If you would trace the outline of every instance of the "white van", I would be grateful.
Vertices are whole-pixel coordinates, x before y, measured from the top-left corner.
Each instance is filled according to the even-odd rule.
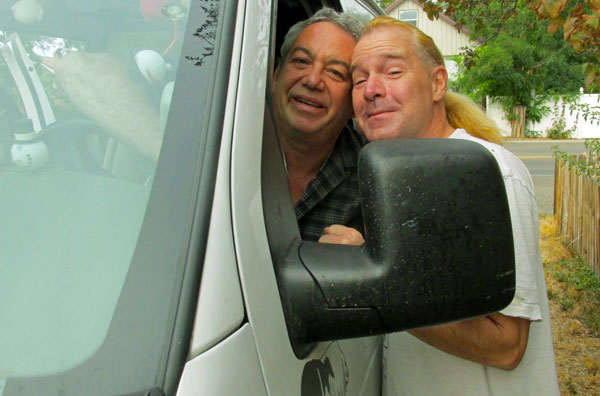
[[[288,28],[325,4],[369,18],[383,11],[371,0],[0,0],[0,396],[163,395],[298,395],[381,395],[381,334],[489,313],[509,304],[514,290],[512,239],[503,185],[495,162],[477,146],[440,141],[368,144],[361,155],[359,175],[368,242],[362,247],[324,245],[300,241],[269,102],[270,81],[279,45]]]

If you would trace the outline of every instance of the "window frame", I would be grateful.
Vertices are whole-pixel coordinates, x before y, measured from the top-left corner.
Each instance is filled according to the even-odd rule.
[[[400,20],[404,22],[409,23],[415,26],[415,27],[419,27],[418,26],[419,13],[417,9],[413,9],[415,10],[405,10],[399,11],[398,18]],[[414,13],[414,18],[412,18],[404,17],[403,14],[408,14],[410,13]]]

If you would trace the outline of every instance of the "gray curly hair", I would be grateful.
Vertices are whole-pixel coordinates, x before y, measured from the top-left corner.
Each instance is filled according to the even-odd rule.
[[[344,13],[340,13],[328,7],[324,7],[308,18],[293,25],[288,31],[280,48],[280,64],[285,60],[293,44],[302,30],[312,24],[319,22],[329,22],[338,26],[347,32],[353,37],[355,41],[358,41],[363,24],[363,23],[350,14]]]

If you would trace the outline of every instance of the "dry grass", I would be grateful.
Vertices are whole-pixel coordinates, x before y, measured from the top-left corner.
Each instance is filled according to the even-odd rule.
[[[540,220],[540,244],[546,277],[556,361],[561,392],[563,396],[576,395],[600,395],[600,313],[598,307],[600,300],[600,282],[583,265],[580,259],[572,254],[556,231],[556,220],[549,216],[542,216]]]

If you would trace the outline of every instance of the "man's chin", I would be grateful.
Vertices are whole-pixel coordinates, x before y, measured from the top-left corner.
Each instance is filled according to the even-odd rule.
[[[330,136],[334,135],[337,137],[337,132],[341,132],[345,124],[341,124],[329,122],[323,119],[315,119],[311,120],[295,120],[297,121],[290,124],[296,132],[301,133],[305,135],[313,135]]]
[[[294,129],[298,132],[307,135],[312,135],[317,134],[323,131],[323,127],[321,126],[309,125],[303,124],[301,125],[296,125]]]
[[[369,141],[373,141],[393,139],[398,138],[397,134],[395,130],[391,128],[381,127],[376,127],[374,128],[368,128],[364,129],[364,133],[366,137]]]

